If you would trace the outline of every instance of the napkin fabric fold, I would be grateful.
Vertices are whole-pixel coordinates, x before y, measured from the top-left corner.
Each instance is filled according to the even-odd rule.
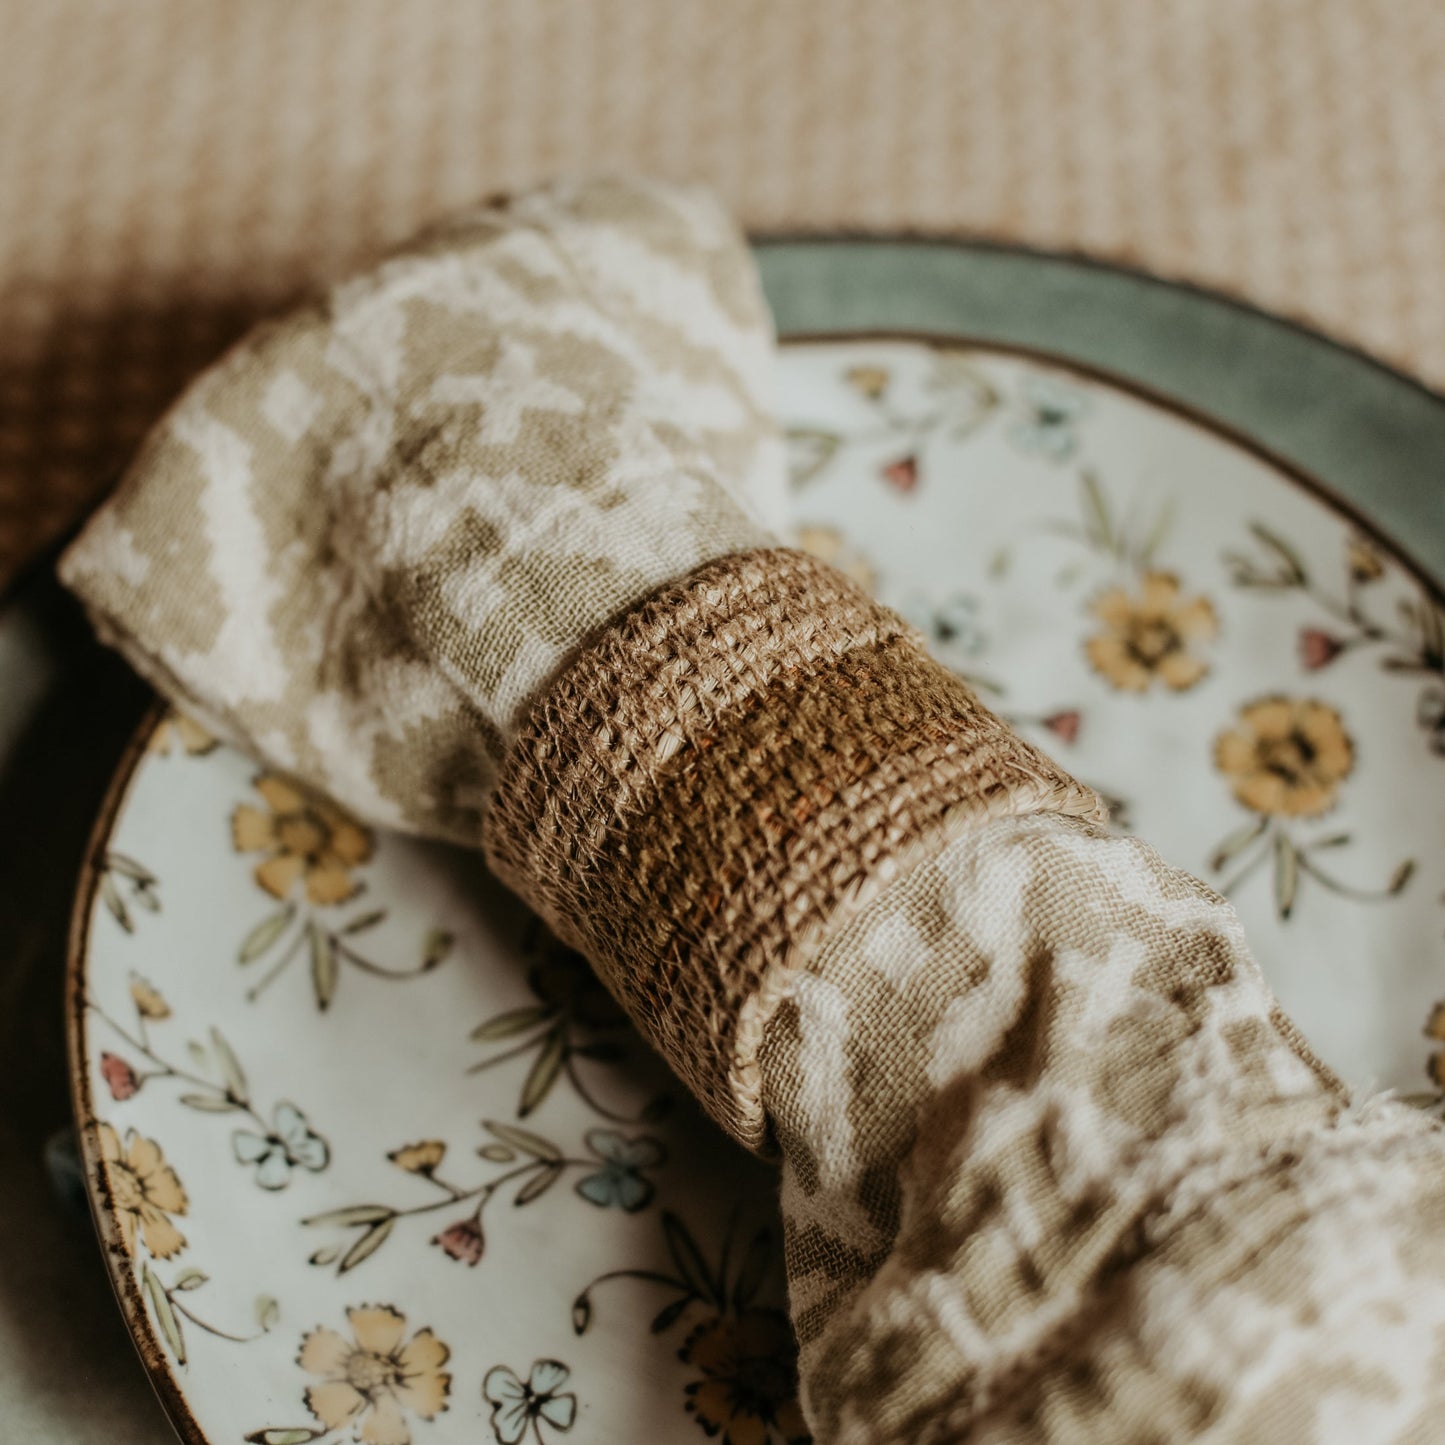
[[[627,182],[592,182],[557,187],[460,216],[372,271],[256,332],[195,383],[154,432],[119,488],[62,559],[62,578],[83,597],[99,629],[150,681],[232,742],[340,800],[371,822],[473,845],[517,716],[577,641],[652,590],[712,557],[767,542],[782,509],[781,449],[771,414],[771,324],[750,261],[733,225],[706,193]]]
[[[781,1152],[788,1279],[809,1423],[820,1441],[1002,1445],[1143,1445],[1194,1440],[1259,1445],[1356,1445],[1438,1439],[1445,1407],[1445,1142],[1438,1124],[1414,1108],[1384,1099],[1355,1104],[1278,1008],[1227,902],[1135,839],[1113,836],[1089,821],[1039,814],[968,823],[829,939],[779,1009],[760,1046],[761,1095]]]
[[[1389,1101],[1356,1109],[1278,1010],[1224,901],[1135,842],[1107,835],[1093,794],[1016,736],[927,654],[912,630],[822,563],[777,544],[782,459],[770,415],[770,328],[745,245],[711,201],[694,191],[612,181],[560,187],[475,212],[248,340],[185,395],[61,565],[106,635],[164,692],[235,743],[375,822],[484,848],[493,868],[580,950],[714,1116],[745,1144],[781,1153],[790,1298],[807,1420],[821,1442],[1153,1445],[1166,1441],[1424,1442],[1445,1417],[1445,1137],[1433,1122]]]

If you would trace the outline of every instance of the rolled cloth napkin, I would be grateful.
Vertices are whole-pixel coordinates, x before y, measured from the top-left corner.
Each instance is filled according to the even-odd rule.
[[[1226,902],[1137,841],[1109,835],[1095,796],[993,717],[902,622],[829,567],[775,540],[781,459],[769,414],[770,327],[744,243],[704,195],[630,182],[545,190],[468,215],[310,307],[259,331],[189,390],[61,564],[102,630],[164,692],[239,745],[374,821],[482,847],[492,868],[581,952],[722,1127],[748,1146],[780,1155],[787,1270],[806,1421],[819,1442],[902,1442],[1421,1441],[1440,1438],[1445,1351],[1445,1135],[1425,1117],[1387,1099],[1356,1104],[1278,1010]],[[728,1431],[733,1445],[800,1435],[783,1412]]]

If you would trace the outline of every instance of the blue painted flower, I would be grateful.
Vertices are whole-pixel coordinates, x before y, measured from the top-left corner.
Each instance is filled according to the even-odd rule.
[[[642,1172],[660,1165],[667,1157],[663,1145],[654,1138],[645,1135],[630,1139],[616,1131],[601,1128],[589,1131],[585,1137],[586,1146],[604,1163],[599,1171],[583,1178],[576,1185],[577,1193],[599,1207],[619,1207],[628,1212],[638,1212],[649,1203],[654,1193],[654,1185]]]
[[[1082,392],[1052,376],[1034,375],[1026,378],[1022,386],[1021,415],[1009,430],[1009,439],[1022,450],[1038,453],[1057,463],[1066,460],[1075,452],[1077,444],[1076,422],[1088,411],[1088,399]]]
[[[975,657],[985,649],[989,638],[980,623],[980,601],[975,595],[963,592],[955,592],[939,600],[919,592],[912,592],[898,605],[905,618],[926,634],[940,657],[946,661],[954,657]]]
[[[503,1445],[517,1445],[531,1425],[538,1441],[543,1441],[540,1421],[544,1421],[562,1432],[570,1430],[576,1418],[577,1399],[574,1393],[557,1393],[570,1374],[568,1367],[555,1360],[539,1360],[534,1363],[525,1382],[510,1368],[500,1365],[491,1369],[484,1378],[483,1395],[492,1406],[491,1421],[494,1437]]]
[[[256,1181],[263,1189],[276,1190],[284,1188],[289,1181],[292,1169],[298,1166],[314,1173],[324,1169],[329,1161],[329,1147],[323,1138],[311,1130],[305,1116],[292,1104],[283,1101],[275,1110],[271,1131],[264,1135],[250,1130],[236,1130],[232,1137],[234,1155],[240,1163],[257,1166]]]

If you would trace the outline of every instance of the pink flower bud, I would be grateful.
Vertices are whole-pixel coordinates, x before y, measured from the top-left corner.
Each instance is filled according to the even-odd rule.
[[[433,1239],[432,1243],[440,1247],[453,1259],[464,1262],[470,1266],[475,1266],[483,1256],[485,1241],[479,1221],[473,1217],[454,1222]]]
[[[1344,644],[1332,635],[1318,629],[1306,628],[1299,633],[1298,647],[1301,664],[1308,670],[1318,670],[1330,664],[1344,648]]]
[[[100,1071],[114,1100],[123,1101],[135,1095],[141,1086],[141,1081],[130,1064],[122,1058],[110,1052],[103,1052],[100,1061]]]
[[[1071,744],[1076,741],[1081,723],[1081,714],[1076,710],[1067,710],[1052,715],[1043,719],[1042,725],[1057,735],[1065,742]]]

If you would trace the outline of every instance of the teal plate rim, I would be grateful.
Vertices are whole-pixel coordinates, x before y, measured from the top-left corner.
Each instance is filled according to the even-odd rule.
[[[759,237],[754,244],[764,287],[781,337],[817,340],[866,336],[945,340],[1027,353],[1117,381],[1265,453],[1385,541],[1425,581],[1445,580],[1445,395],[1349,345],[1225,295],[1078,255],[970,240],[820,235]]]

